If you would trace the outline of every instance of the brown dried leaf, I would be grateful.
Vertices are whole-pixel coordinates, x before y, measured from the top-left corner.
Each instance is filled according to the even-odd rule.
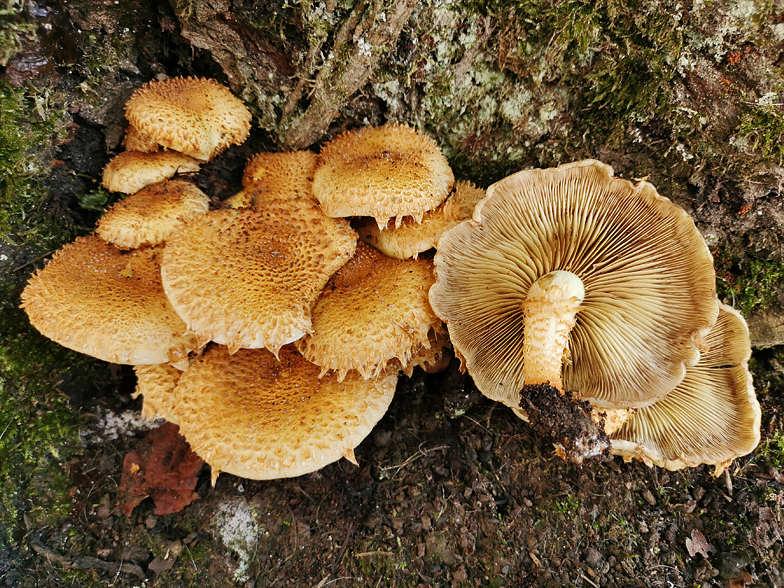
[[[172,568],[174,564],[174,558],[167,560],[157,557],[147,566],[149,570],[157,574],[159,574]]]
[[[695,557],[698,553],[703,555],[703,557],[708,558],[709,552],[713,550],[713,548],[702,533],[695,529],[692,531],[691,538],[686,538],[686,547],[688,552],[691,557]]]
[[[171,423],[165,423],[161,427],[151,430],[146,438],[137,446],[136,450],[128,453],[124,460],[122,477],[119,491],[123,512],[129,517],[135,507],[148,497],[152,497],[156,505],[155,514],[160,515],[178,512],[198,498],[198,494],[194,492],[199,472],[204,462],[191,450],[189,445],[179,433],[179,427]]]

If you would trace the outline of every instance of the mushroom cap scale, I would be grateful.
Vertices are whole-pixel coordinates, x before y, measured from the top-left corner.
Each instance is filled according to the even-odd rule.
[[[367,216],[375,218],[379,228],[383,228],[391,217],[396,217],[396,226],[400,225],[404,216],[412,216],[418,224],[425,212],[439,205],[447,196],[454,181],[453,173],[442,153],[433,140],[405,125],[388,124],[381,127],[370,127],[341,134],[322,148],[313,183],[314,193],[326,215],[334,217]]]
[[[751,353],[748,330],[745,321],[737,311],[722,304],[718,319],[704,340],[707,348],[697,365],[688,368],[685,379],[662,400],[650,406],[639,409],[629,417],[619,430],[611,435],[613,453],[629,458],[635,458],[672,470],[704,464],[716,465],[719,470],[732,460],[752,451],[759,444],[761,412],[757,401],[747,363]]]
[[[145,135],[140,132],[137,128],[130,124],[126,130],[126,134],[122,142],[127,151],[133,151],[149,153],[158,151],[159,147],[156,142],[151,140]]]
[[[134,151],[126,151],[113,158],[103,170],[102,183],[104,187],[113,192],[119,192],[130,194],[137,192],[146,186],[166,180],[179,173],[199,172],[200,163],[191,157],[175,152],[163,152],[145,153]]]
[[[232,356],[225,347],[218,346],[210,349],[181,376],[173,394],[160,407],[161,414],[176,421],[194,451],[212,466],[214,478],[219,471],[259,480],[298,476],[314,471],[347,455],[353,455],[353,449],[363,440],[386,411],[394,395],[397,376],[384,374],[379,379],[366,381],[355,375],[338,382],[335,375],[319,378],[320,368],[310,363],[289,346],[280,349],[278,359],[266,350],[240,350]]]
[[[388,256],[402,259],[417,258],[418,254],[436,247],[442,234],[463,220],[470,219],[475,205],[486,196],[486,192],[467,182],[456,182],[448,199],[436,208],[424,213],[421,224],[417,224],[412,217],[405,217],[399,227],[395,227],[395,221],[391,220],[383,231],[379,229],[377,222],[372,218],[363,219],[355,225],[360,240],[378,249]]]
[[[22,304],[32,323],[42,334],[68,348],[112,363],[138,365],[182,361],[195,346],[193,338],[185,335],[186,325],[175,312],[164,293],[155,251],[149,249],[123,252],[97,237],[82,237],[61,249],[46,266],[32,277],[22,294]]]
[[[322,367],[322,374],[334,369],[341,380],[352,369],[356,370],[365,378],[375,377],[386,369],[388,362],[396,358],[405,370],[421,347],[430,348],[429,333],[438,334],[443,328],[442,323],[434,314],[428,302],[427,293],[434,280],[431,261],[427,259],[403,260],[389,258],[364,243],[358,243],[355,256],[338,271],[327,286],[313,310],[313,332],[295,344],[307,359]]]
[[[250,131],[251,115],[247,108],[229,89],[212,79],[188,77],[149,82],[134,92],[126,104],[126,116],[129,122],[144,136],[162,146],[190,156],[201,161],[207,161],[231,145],[244,142]]]
[[[523,381],[523,314],[520,306],[533,282],[553,270],[571,271],[583,281],[586,294],[570,336],[570,361],[563,364],[564,389],[575,390],[598,408],[633,408],[649,405],[665,396],[684,378],[686,366],[698,362],[700,341],[718,314],[712,257],[689,216],[644,181],[637,184],[615,178],[610,166],[591,160],[548,169],[519,172],[489,187],[488,196],[475,207],[472,220],[460,224],[442,235],[435,261],[438,280],[429,293],[432,307],[447,323],[454,348],[484,395],[518,408]]]
[[[205,342],[210,340],[227,345],[230,349],[266,347],[276,353],[279,348],[311,331],[311,309],[327,281],[353,254],[356,246],[356,235],[345,220],[325,217],[313,204],[298,200],[274,200],[257,209],[216,210],[194,220],[167,241],[162,266],[163,285],[172,304],[191,330]]]
[[[143,245],[157,245],[163,242],[170,234],[179,229],[190,219],[206,213],[209,209],[209,198],[193,184],[182,180],[171,180],[147,186],[141,190],[115,204],[99,219],[95,234],[121,248],[135,249]]]

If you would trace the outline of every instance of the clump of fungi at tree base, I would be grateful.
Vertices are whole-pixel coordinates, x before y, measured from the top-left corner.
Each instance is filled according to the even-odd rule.
[[[248,137],[251,115],[226,87],[209,80],[180,78],[146,84],[128,101],[126,150],[106,166],[104,185],[130,194],[102,216],[94,233],[66,246],[30,279],[21,299],[33,325],[44,335],[72,349],[110,362],[135,365],[145,418],[175,422],[195,452],[211,465],[213,484],[222,471],[257,480],[303,475],[344,457],[355,463],[354,448],[366,437],[391,404],[399,374],[444,369],[453,352],[483,394],[510,407],[566,459],[580,463],[612,453],[672,469],[712,463],[719,473],[735,458],[753,451],[759,440],[760,414],[747,366],[750,353],[748,329],[739,313],[717,302],[712,258],[689,216],[646,183],[615,179],[612,168],[597,161],[576,162],[552,169],[521,171],[484,190],[457,181],[435,141],[402,124],[344,132],[315,152],[261,153],[247,163],[242,190],[211,211],[208,197],[178,172],[196,172],[200,163]]]

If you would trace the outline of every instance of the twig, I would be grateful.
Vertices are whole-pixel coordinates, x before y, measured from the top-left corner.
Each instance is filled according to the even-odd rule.
[[[136,565],[128,563],[107,562],[97,558],[86,556],[80,556],[66,557],[46,546],[38,540],[32,540],[30,544],[34,551],[45,558],[51,563],[58,563],[67,569],[72,568],[88,570],[99,570],[111,573],[128,573],[143,578],[145,574],[140,567]]]
[[[57,251],[55,250],[48,252],[24,264],[13,269],[12,272],[16,272],[42,259],[53,254]]]
[[[590,584],[596,588],[599,588],[599,586],[588,578],[588,577],[581,573],[580,576],[583,579]]]
[[[424,457],[429,453],[439,450],[450,448],[446,445],[443,445],[429,449],[423,451],[420,444],[418,451],[419,452],[412,455],[399,465],[393,466],[389,466],[381,468],[381,471],[385,472],[389,470],[395,470],[390,479],[398,473],[403,468],[417,459]]]

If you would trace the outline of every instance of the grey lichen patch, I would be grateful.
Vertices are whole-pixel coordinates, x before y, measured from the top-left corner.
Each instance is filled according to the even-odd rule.
[[[255,556],[256,547],[261,533],[261,528],[257,520],[258,516],[256,509],[240,498],[227,501],[222,504],[213,519],[213,523],[221,539],[226,547],[237,554],[239,558],[239,562],[233,576],[236,581],[244,582],[248,580],[250,568]]]

